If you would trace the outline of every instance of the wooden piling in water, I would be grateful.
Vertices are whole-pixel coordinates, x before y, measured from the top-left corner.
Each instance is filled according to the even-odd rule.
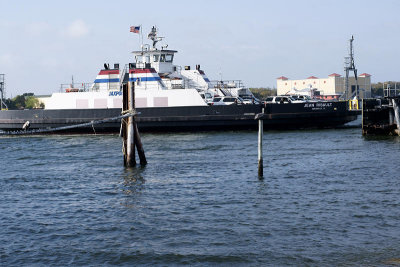
[[[135,117],[131,117],[133,121],[134,139],[134,144],[136,147],[138,154],[140,162],[140,165],[144,166],[145,164],[146,166],[147,162],[144,151],[140,136],[138,128]],[[133,100],[135,99],[134,82],[132,84],[133,88],[132,92],[133,98]],[[135,110],[135,101],[133,101],[132,107],[133,110]]]
[[[263,156],[262,149],[263,131],[263,121],[264,120],[260,119],[258,121],[259,126],[258,139],[258,177],[261,179],[263,176]]]
[[[132,167],[136,165],[135,154],[134,133],[133,117],[128,117],[127,119],[127,123],[126,127],[127,131],[126,137],[127,135],[126,144],[127,148],[126,159],[126,164],[124,164],[128,167]],[[134,97],[133,93],[134,87],[134,83],[130,82],[128,82],[127,99],[127,110],[129,111],[133,110],[134,102]]]
[[[263,151],[262,147],[263,133],[263,121],[265,118],[264,108],[262,108],[262,113],[256,115],[255,118],[256,119],[258,120],[259,131],[258,132],[258,175],[259,179],[263,179]]]
[[[121,121],[121,134],[123,139],[123,143],[124,165],[127,167],[132,167],[136,165],[135,152],[135,146],[137,149],[140,160],[140,164],[143,165],[147,164],[147,162],[144,151],[139,132],[134,115],[133,115]],[[135,103],[134,82],[128,82],[127,84],[123,84],[122,91],[123,89],[123,113],[135,113]]]

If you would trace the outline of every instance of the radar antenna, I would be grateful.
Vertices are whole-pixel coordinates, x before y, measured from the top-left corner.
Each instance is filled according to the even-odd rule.
[[[157,34],[157,28],[154,26],[153,26],[151,31],[148,35],[148,39],[152,40],[153,42],[153,49],[156,49],[156,43],[162,40],[165,37],[158,37]]]
[[[344,89],[346,98],[349,99],[353,98],[355,95],[356,99],[358,99],[359,91],[358,81],[357,72],[354,61],[354,54],[353,43],[354,39],[353,34],[351,38],[349,41],[349,56],[345,58],[345,66],[344,68],[345,72],[345,76]],[[356,87],[354,91],[350,92],[349,89],[349,73],[352,69],[353,72],[355,77]]]

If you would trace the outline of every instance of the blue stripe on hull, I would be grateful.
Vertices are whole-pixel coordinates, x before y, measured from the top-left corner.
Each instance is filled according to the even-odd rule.
[[[140,77],[140,81],[142,82],[149,81],[161,81],[161,78],[159,77]],[[138,78],[129,78],[129,82],[130,81],[136,82]]]
[[[114,78],[116,79],[97,79],[93,82],[96,83],[107,83],[116,82],[120,82],[120,79],[118,78]]]

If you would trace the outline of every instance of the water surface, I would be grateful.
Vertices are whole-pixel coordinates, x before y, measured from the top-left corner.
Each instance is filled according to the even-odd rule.
[[[395,264],[400,262],[400,186],[399,172],[400,139],[395,137],[387,138],[363,138],[359,128],[348,129],[281,132],[264,132],[264,181],[257,178],[257,132],[229,132],[158,134],[141,134],[149,165],[144,168],[125,169],[122,162],[121,139],[116,135],[78,136],[48,136],[0,138],[1,163],[0,178],[0,265],[7,266],[119,265],[123,266],[146,265],[241,266],[335,265],[354,266],[365,265],[370,266]]]

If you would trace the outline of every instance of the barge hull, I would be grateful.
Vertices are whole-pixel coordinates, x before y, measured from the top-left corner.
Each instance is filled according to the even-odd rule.
[[[261,113],[263,108],[266,115],[264,130],[285,129],[320,128],[340,126],[357,118],[358,113],[347,110],[347,102],[317,102],[312,105],[308,103],[284,104],[246,105],[206,106],[137,108],[138,114],[136,118],[140,131],[191,131],[256,129],[258,125],[254,118],[256,114]],[[57,110],[39,109],[35,110],[9,110],[0,112],[0,129],[4,131],[20,130],[26,121],[30,121],[30,129],[38,129],[53,128],[90,122],[107,118],[118,117],[121,113],[121,109],[79,109]],[[120,121],[114,121],[93,126],[97,132],[117,133],[120,129]],[[93,133],[93,127],[89,126],[84,128],[69,129],[68,133],[78,132],[83,133]]]

